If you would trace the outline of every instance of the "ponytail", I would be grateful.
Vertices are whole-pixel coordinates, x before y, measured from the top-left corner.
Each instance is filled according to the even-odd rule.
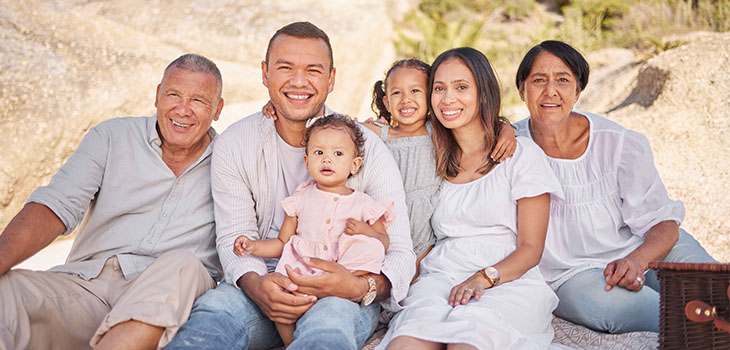
[[[373,97],[371,105],[371,109],[376,113],[378,117],[377,119],[382,118],[386,119],[389,124],[391,121],[391,113],[387,109],[383,101],[383,99],[386,95],[384,84],[384,80],[379,80],[375,82],[373,89]]]

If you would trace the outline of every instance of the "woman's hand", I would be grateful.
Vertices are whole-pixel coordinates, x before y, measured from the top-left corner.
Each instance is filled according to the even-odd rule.
[[[499,132],[497,141],[493,151],[489,158],[498,163],[503,161],[513,155],[516,149],[516,136],[514,128],[508,123],[504,122],[500,123],[501,127]]]
[[[650,261],[658,261],[664,258],[671,250],[678,239],[679,233],[679,226],[674,220],[667,220],[654,225],[646,234],[644,238],[644,242],[626,257],[615,260],[609,263],[604,271],[604,275],[606,278],[606,285],[605,289],[609,291],[616,285],[632,291],[638,291],[642,289],[645,282],[645,278],[644,274]]]
[[[467,304],[472,298],[478,301],[481,297],[485,289],[486,289],[492,286],[478,273],[471,276],[465,281],[452,288],[449,297],[449,305],[453,307]]]
[[[262,112],[265,117],[270,119],[277,120],[278,118],[277,113],[276,115],[276,110],[271,101],[269,100],[262,108]]]
[[[613,261],[608,264],[604,271],[604,275],[606,279],[606,285],[605,290],[609,291],[616,285],[632,291],[638,291],[642,289],[645,281],[643,272],[644,270],[639,262],[627,257],[626,258],[618,259]]]

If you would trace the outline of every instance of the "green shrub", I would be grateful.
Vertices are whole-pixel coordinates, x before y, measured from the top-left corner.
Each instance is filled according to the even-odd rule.
[[[673,49],[683,43],[669,36],[694,31],[730,31],[730,0],[557,0],[553,2],[528,0],[421,0],[405,17],[397,30],[397,37],[394,44],[399,57],[416,57],[431,63],[439,53],[454,47],[471,46],[481,50],[489,59],[501,80],[503,97],[503,107],[507,110],[516,105],[522,104],[512,82],[519,62],[529,48],[544,40],[553,39],[565,41],[585,53],[606,47],[623,47],[653,53]],[[548,8],[551,3],[555,8]]]

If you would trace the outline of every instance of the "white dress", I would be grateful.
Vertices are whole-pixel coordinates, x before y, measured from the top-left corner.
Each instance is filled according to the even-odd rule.
[[[539,266],[546,281],[555,290],[566,281],[579,272],[594,268],[604,268],[609,262],[627,255],[643,243],[645,234],[657,223],[667,220],[673,220],[679,223],[684,219],[685,209],[681,201],[670,199],[655,167],[651,149],[647,139],[642,134],[629,130],[610,120],[591,113],[577,112],[587,117],[590,125],[590,133],[588,145],[584,153],[576,159],[546,158],[563,187],[565,198],[551,198],[551,213],[544,254]],[[517,135],[531,137],[528,118],[515,124]]]
[[[480,300],[452,308],[447,304],[450,290],[480,269],[497,263],[516,249],[517,199],[548,193],[561,197],[562,191],[546,160],[544,153],[529,139],[518,136],[515,154],[481,178],[465,184],[453,184],[446,181],[442,185],[439,202],[432,218],[432,223],[437,239],[435,247],[420,264],[420,275],[403,301],[404,309],[393,318],[388,332],[377,349],[384,349],[393,338],[403,335],[440,343],[466,343],[481,349],[543,349],[549,346],[553,338],[551,315],[558,302],[557,297],[545,283],[537,268],[532,268],[520,278],[486,290]]]

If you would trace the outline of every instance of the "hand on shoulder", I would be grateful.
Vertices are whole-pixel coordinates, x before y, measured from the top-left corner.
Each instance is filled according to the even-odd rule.
[[[379,135],[380,133],[381,125],[383,124],[387,124],[387,121],[383,118],[378,119],[380,120],[374,121],[373,118],[368,118],[368,119],[359,123]]]

